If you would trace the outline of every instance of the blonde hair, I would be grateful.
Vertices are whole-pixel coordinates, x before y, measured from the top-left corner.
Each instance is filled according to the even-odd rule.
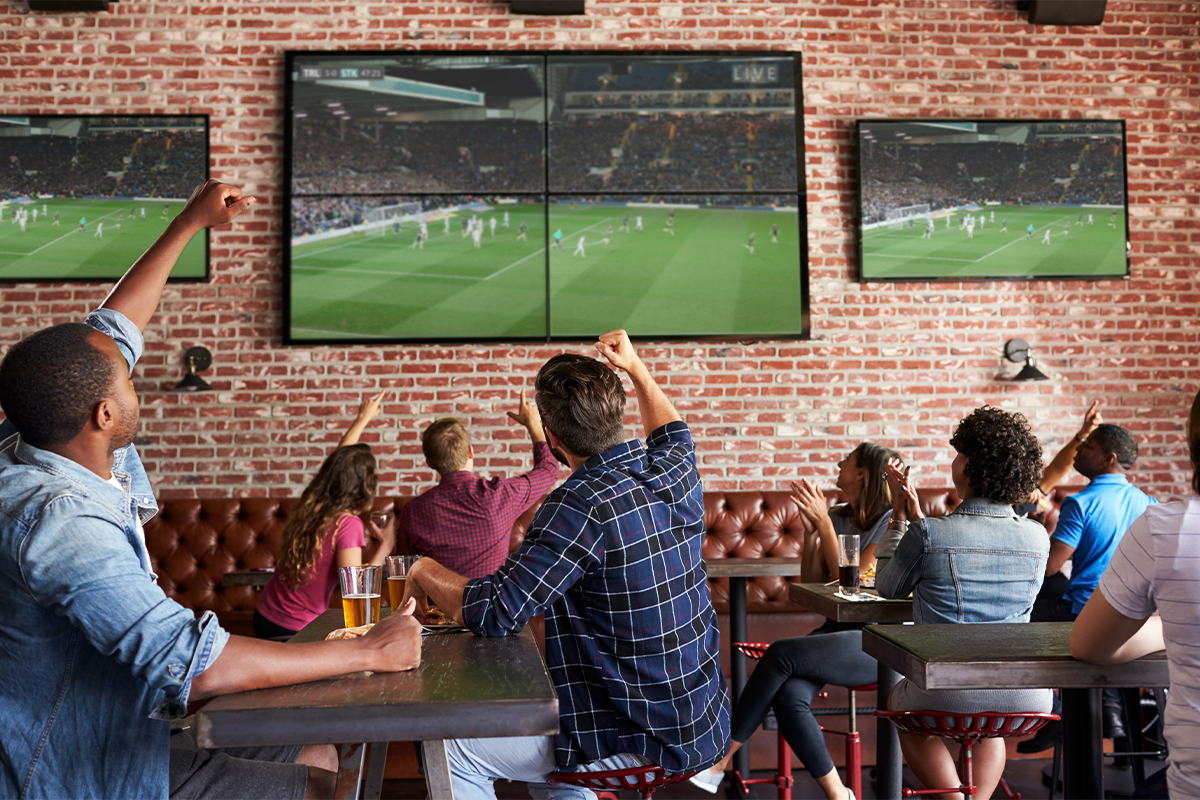
[[[470,455],[470,440],[466,430],[458,419],[449,417],[436,420],[423,431],[421,436],[422,448],[426,461],[441,476],[464,469]]]

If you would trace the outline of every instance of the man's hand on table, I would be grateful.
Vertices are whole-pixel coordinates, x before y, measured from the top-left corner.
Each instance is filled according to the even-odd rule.
[[[357,641],[369,649],[376,664],[370,669],[380,672],[402,671],[417,668],[420,663],[422,636],[422,626],[413,615],[417,603],[410,598],[399,610],[382,619]]]

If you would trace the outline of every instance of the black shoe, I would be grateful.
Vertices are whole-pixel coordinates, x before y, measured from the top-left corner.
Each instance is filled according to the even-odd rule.
[[[1052,748],[1061,743],[1062,739],[1062,721],[1050,721],[1036,732],[1032,738],[1017,743],[1017,752],[1024,754],[1039,753]]]
[[[1104,706],[1102,712],[1103,734],[1103,738],[1109,739],[1126,738],[1127,734],[1122,717],[1121,708],[1113,706]]]

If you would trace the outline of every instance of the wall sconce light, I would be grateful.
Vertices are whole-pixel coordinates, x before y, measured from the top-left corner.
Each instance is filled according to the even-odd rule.
[[[172,390],[179,392],[213,391],[212,387],[196,373],[206,370],[211,366],[212,354],[208,349],[197,345],[185,351],[184,358],[188,370],[184,377]]]
[[[1049,378],[1036,367],[1028,342],[1020,338],[1010,340],[1005,343],[1004,355],[1007,360],[1016,363],[1024,361],[1024,365],[1018,374],[1010,380],[1016,382],[1049,380]]]

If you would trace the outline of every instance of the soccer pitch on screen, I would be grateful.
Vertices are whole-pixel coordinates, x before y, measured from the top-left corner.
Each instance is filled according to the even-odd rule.
[[[164,205],[171,219],[183,208],[184,200],[68,199],[46,198],[31,202],[13,202],[4,204],[0,222],[0,281],[114,281],[120,278],[165,229],[168,219],[163,217]],[[172,279],[203,280],[206,276],[205,235],[196,235],[186,246],[171,274]],[[23,231],[14,211],[26,211]]]
[[[1125,210],[1099,206],[1088,207],[999,205],[933,213],[933,234],[927,234],[928,218],[922,217],[886,225],[862,232],[862,280],[941,280],[995,278],[1024,278],[1053,279],[1057,277],[1120,278],[1127,274]],[[978,218],[973,232],[962,229],[962,220],[970,215]]]
[[[561,247],[551,244],[550,265],[551,336],[586,339],[621,326],[637,337],[739,334],[796,334],[801,332],[798,212],[676,207],[672,226],[670,207],[562,202],[550,205],[551,232],[562,231]],[[289,338],[293,341],[379,339],[432,341],[546,338],[546,252],[545,207],[540,203],[520,203],[424,212],[429,236],[422,248],[417,242],[418,222],[402,219],[398,233],[391,224],[312,241],[294,240],[291,249]],[[477,218],[483,226],[478,249],[462,223]],[[748,234],[756,234],[753,254]]]

